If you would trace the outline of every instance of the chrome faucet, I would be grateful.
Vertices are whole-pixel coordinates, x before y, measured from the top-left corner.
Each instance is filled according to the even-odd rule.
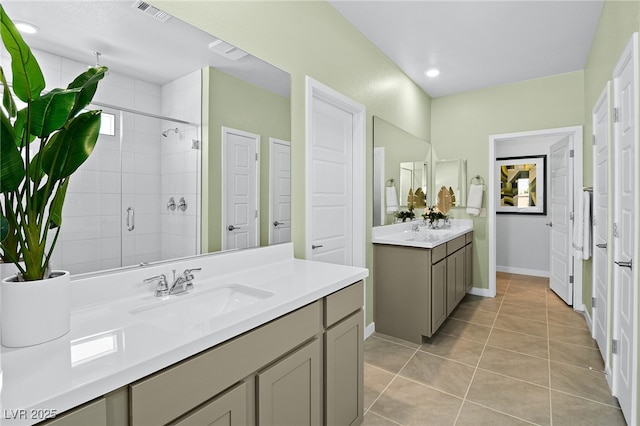
[[[145,283],[157,281],[155,292],[155,297],[162,297],[168,295],[169,293],[168,283],[165,274],[160,274],[160,275],[145,279],[144,280]]]
[[[195,278],[192,272],[201,270],[201,268],[194,268],[192,269],[185,269],[183,273],[176,278],[176,272],[177,271],[173,270],[173,282],[171,286],[168,291],[168,294],[178,294],[183,293],[194,288],[192,281]]]
[[[173,281],[170,288],[167,281],[166,275],[162,274],[144,280],[145,283],[157,281],[155,292],[155,297],[162,297],[170,295],[183,293],[194,288],[192,281],[195,278],[192,272],[201,270],[201,268],[196,268],[192,269],[186,269],[181,275],[176,278],[176,271],[173,269]]]

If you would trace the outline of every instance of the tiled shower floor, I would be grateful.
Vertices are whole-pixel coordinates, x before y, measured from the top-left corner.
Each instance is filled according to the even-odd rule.
[[[575,312],[548,289],[548,279],[511,274],[499,273],[497,279],[497,295],[495,299],[467,295],[435,336],[419,345],[376,333],[365,341],[365,366],[364,425],[542,425],[626,425],[615,398],[611,396],[603,371],[603,361],[582,314]]]

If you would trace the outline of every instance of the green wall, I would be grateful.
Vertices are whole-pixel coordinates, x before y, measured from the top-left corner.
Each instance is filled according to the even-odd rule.
[[[151,0],[153,4],[165,11],[222,39],[282,69],[291,75],[292,205],[292,235],[296,257],[303,257],[305,244],[305,183],[303,177],[305,173],[305,75],[309,76],[366,106],[367,112],[366,132],[367,142],[366,156],[367,208],[361,215],[367,231],[366,265],[371,272],[373,257],[370,232],[372,221],[372,115],[376,115],[420,138],[429,141],[431,132],[431,99],[327,2],[311,1],[174,1]],[[366,282],[366,324],[372,323],[372,276]]]
[[[580,125],[584,122],[583,73],[580,71],[478,90],[432,99],[432,145],[439,158],[467,158],[467,177],[479,175],[486,180],[489,174],[489,135]],[[488,222],[486,217],[476,217],[466,214],[465,209],[452,209],[455,218],[471,218],[474,222],[474,263],[473,283],[475,287],[488,289],[489,285],[488,242]],[[486,193],[483,201],[485,208],[487,201]]]
[[[203,144],[203,155],[207,160],[203,170],[203,210],[203,232],[207,237],[206,246],[203,240],[203,251],[221,251],[222,214],[221,205],[222,196],[221,187],[221,148],[222,140],[221,127],[228,127],[260,135],[260,245],[267,245],[269,235],[269,137],[290,141],[290,103],[288,99],[238,79],[216,69],[208,67],[203,70],[205,116],[203,134],[207,135]]]

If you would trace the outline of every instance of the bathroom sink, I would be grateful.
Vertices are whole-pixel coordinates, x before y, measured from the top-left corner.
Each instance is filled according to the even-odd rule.
[[[169,296],[156,302],[131,310],[130,313],[143,320],[148,321],[161,328],[178,331],[187,329],[198,328],[201,324],[209,321],[221,315],[249,306],[273,296],[274,293],[234,283],[202,291]]]

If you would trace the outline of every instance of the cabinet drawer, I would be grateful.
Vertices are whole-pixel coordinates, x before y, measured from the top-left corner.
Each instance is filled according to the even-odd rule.
[[[434,264],[445,258],[447,254],[447,243],[444,243],[433,248],[432,251],[432,264]]]
[[[324,323],[326,329],[362,307],[364,302],[364,284],[362,280],[358,282],[325,297],[324,304]]]
[[[449,255],[462,248],[466,244],[465,241],[465,235],[458,237],[446,243],[447,249],[447,255]]]
[[[137,425],[157,425],[164,424],[175,419],[236,383],[240,380],[288,352],[321,331],[322,318],[321,302],[318,301],[224,343],[168,369],[130,385],[131,423]],[[168,405],[162,401],[172,401]],[[182,393],[179,389],[189,390]]]
[[[466,233],[465,235],[465,244],[469,244],[472,243],[473,239],[473,231]]]
[[[199,426],[203,425],[218,426],[245,426],[247,423],[247,407],[246,384],[242,382],[237,385],[222,395],[207,403],[192,413],[186,416],[179,421],[173,424],[173,426]]]

